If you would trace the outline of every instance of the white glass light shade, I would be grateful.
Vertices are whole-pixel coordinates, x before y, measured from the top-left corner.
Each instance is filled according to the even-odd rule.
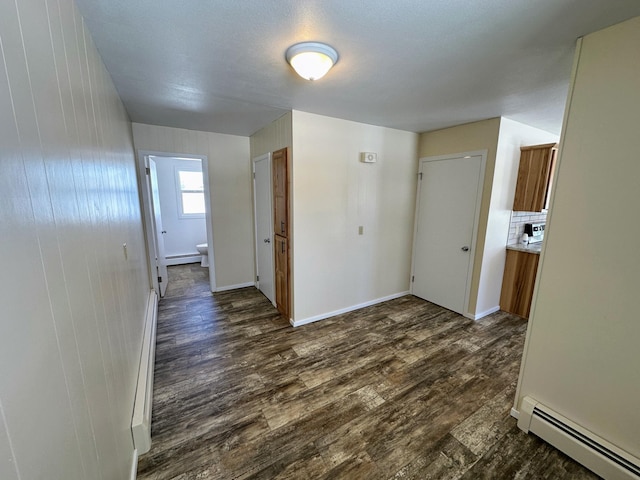
[[[306,42],[293,45],[286,51],[286,59],[301,77],[312,81],[322,78],[332,67],[338,61],[338,53],[331,47],[322,43],[310,42]]]

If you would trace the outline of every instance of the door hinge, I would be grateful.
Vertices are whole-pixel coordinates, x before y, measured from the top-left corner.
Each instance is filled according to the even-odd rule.
[[[150,168],[148,167],[146,167],[145,170],[146,175],[150,175]]]
[[[419,180],[422,180],[423,176],[423,173],[421,172],[418,173]]]
[[[259,281],[259,275],[256,276],[256,281]]]
[[[253,173],[253,177],[255,180],[256,176],[255,172],[253,172]]]
[[[162,277],[160,276],[158,276],[158,282],[161,283],[162,283]]]
[[[415,276],[412,276],[411,279],[412,284],[413,283],[415,279]]]

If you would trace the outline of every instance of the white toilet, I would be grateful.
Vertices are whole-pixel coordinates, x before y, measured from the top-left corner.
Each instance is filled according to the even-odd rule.
[[[201,256],[201,266],[204,267],[209,267],[208,254],[208,245],[207,243],[204,243],[196,245],[197,250]]]

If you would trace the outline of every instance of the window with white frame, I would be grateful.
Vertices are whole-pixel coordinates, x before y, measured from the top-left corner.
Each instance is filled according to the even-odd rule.
[[[185,169],[179,166],[176,170],[177,188],[178,192],[179,216],[183,218],[189,218],[204,217],[205,211],[205,201],[203,175],[202,171]]]

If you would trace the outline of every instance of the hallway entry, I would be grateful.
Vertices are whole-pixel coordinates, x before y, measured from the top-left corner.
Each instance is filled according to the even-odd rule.
[[[210,293],[216,289],[214,255],[212,237],[208,161],[206,155],[191,155],[139,150],[138,155],[138,169],[141,187],[143,213],[149,261],[149,273],[151,286],[161,297],[165,295],[169,279],[166,266],[201,261],[198,248],[202,246],[207,252],[209,268],[202,267],[208,277]]]

